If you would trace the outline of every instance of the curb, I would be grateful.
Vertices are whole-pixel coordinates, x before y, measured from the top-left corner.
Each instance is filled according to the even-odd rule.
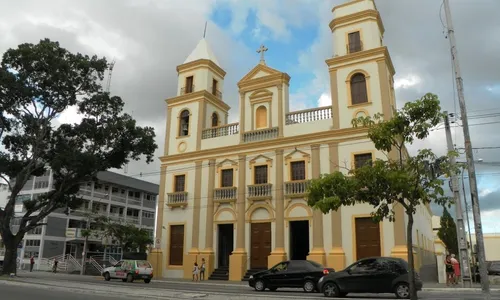
[[[456,293],[460,293],[464,291],[471,292],[471,291],[476,292],[480,292],[483,290],[480,288],[423,288],[422,291],[427,292],[443,292]],[[490,291],[495,292],[499,292],[500,290],[500,288],[490,288]]]

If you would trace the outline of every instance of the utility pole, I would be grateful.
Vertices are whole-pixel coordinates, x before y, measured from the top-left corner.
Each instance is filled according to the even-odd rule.
[[[461,182],[464,198],[465,209],[467,222],[468,231],[469,243],[471,250],[471,254],[473,254],[473,246],[471,236],[471,231],[469,218],[468,209],[467,198],[465,189],[464,176],[464,171],[462,171],[461,177],[462,182]],[[472,266],[475,266],[475,262],[474,255],[472,255],[471,260]]]
[[[464,225],[462,205],[461,201],[460,192],[458,186],[458,182],[457,175],[453,172],[451,179],[452,189],[455,202],[455,207],[457,223],[456,224],[458,245],[459,251],[459,259],[462,270],[462,286],[465,287],[465,282],[468,282],[468,287],[472,287],[471,279],[470,266],[470,262],[469,258]],[[448,151],[454,151],[454,149],[448,114],[446,111],[444,119],[447,144]],[[455,157],[451,157],[450,161],[452,165],[456,165]]]
[[[467,112],[463,87],[463,81],[461,74],[460,67],[457,54],[457,50],[450,8],[449,4],[449,0],[443,0],[443,3],[446,16],[448,37],[450,43],[451,53],[455,71],[455,77],[463,127],[465,149],[467,161],[471,195],[471,202],[473,211],[475,232],[476,236],[476,241],[478,249],[477,254],[481,279],[482,292],[485,300],[490,300],[491,298],[489,284],[489,280],[486,263],[484,243],[481,218],[475,169],[473,153],[470,136]]]
[[[84,243],[82,257],[82,266],[81,270],[80,275],[85,275],[86,263],[86,259],[88,243],[88,235],[90,227],[90,216],[87,216],[86,225],[86,229],[87,233],[84,240]]]

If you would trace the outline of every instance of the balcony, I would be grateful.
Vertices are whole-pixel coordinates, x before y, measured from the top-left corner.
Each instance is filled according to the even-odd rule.
[[[184,95],[186,94],[193,93],[195,90],[195,86],[193,85],[188,85],[186,86],[181,88],[180,93],[180,95]]]
[[[237,196],[237,187],[224,187],[220,188],[216,188],[214,191],[214,202],[221,203],[228,203],[233,202],[236,200]]]
[[[127,216],[127,218],[126,219],[128,223],[135,224],[140,224],[140,222],[139,217],[131,216]]]
[[[188,192],[175,192],[173,193],[168,193],[167,196],[168,197],[167,202],[167,206],[172,207],[170,208],[177,207],[183,207],[187,206],[188,198]]]
[[[92,191],[90,190],[80,189],[77,194],[83,196],[90,196],[88,197],[92,196]]]
[[[239,133],[239,123],[231,123],[233,124],[229,124],[216,127],[209,128],[202,131],[202,139],[207,139],[219,137],[224,136],[234,135]]]
[[[114,194],[111,195],[111,200],[117,202],[126,203],[126,197],[124,197]]]
[[[315,121],[319,120],[332,119],[332,106],[327,106],[323,107],[309,109],[288,113],[286,115],[286,125],[306,123]]]
[[[125,219],[123,215],[119,214],[110,213],[109,218],[114,221],[117,222],[123,222]]]
[[[140,199],[134,198],[128,198],[128,200],[127,201],[129,205],[142,206],[142,201]]]
[[[212,95],[216,96],[218,99],[222,100],[222,93],[217,89],[213,87],[208,91],[210,91]]]
[[[363,45],[362,41],[355,41],[357,42],[348,43],[346,46],[346,50],[348,54],[358,52],[363,51]]]
[[[260,129],[243,133],[243,140],[245,143],[252,142],[256,142],[265,140],[274,139],[278,137],[278,127],[274,127],[270,128]]]
[[[267,199],[272,197],[272,184],[268,183],[264,184],[248,185],[248,198],[251,200],[260,200]]]
[[[284,185],[284,195],[288,197],[302,197],[306,195],[307,194],[307,190],[310,185],[311,180],[298,180],[300,181],[295,181],[285,182]]]

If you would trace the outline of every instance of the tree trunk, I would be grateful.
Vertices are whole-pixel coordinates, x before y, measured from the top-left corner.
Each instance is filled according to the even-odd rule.
[[[16,239],[12,234],[8,233],[3,235],[2,239],[5,246],[5,253],[3,267],[2,275],[17,274],[17,249],[18,243],[16,243]]]
[[[409,267],[409,279],[410,299],[412,300],[416,300],[419,298],[418,297],[415,285],[415,274],[413,250],[413,247],[412,232],[414,220],[413,219],[413,213],[410,208],[410,210],[409,214],[407,211],[408,218],[407,233],[407,251]]]

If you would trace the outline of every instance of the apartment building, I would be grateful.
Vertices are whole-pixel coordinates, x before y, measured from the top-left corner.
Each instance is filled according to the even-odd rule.
[[[151,263],[161,266],[161,276],[190,278],[193,264],[205,258],[208,274],[227,274],[226,279],[238,281],[252,272],[266,268],[288,259],[308,259],[339,270],[359,259],[371,256],[389,256],[407,258],[405,213],[401,206],[394,206],[396,221],[375,223],[369,218],[373,208],[367,205],[345,207],[325,215],[307,205],[306,192],[310,180],[334,171],[358,167],[373,159],[386,159],[385,154],[376,150],[365,128],[352,128],[352,118],[380,113],[391,119],[395,106],[394,77],[395,71],[388,49],[383,42],[384,28],[382,20],[373,0],[354,0],[335,6],[330,24],[334,48],[326,63],[330,76],[332,105],[299,111],[289,111],[289,96],[290,76],[267,65],[264,46],[260,48],[261,60],[239,82],[239,122],[228,124],[229,106],[224,100],[224,79],[226,74],[204,38],[178,68],[178,94],[167,100],[167,114],[165,150],[162,158],[159,202],[158,221],[156,237],[162,241],[150,256]],[[433,239],[430,206],[418,208],[414,225],[415,252],[419,263],[433,255],[429,240]]]

